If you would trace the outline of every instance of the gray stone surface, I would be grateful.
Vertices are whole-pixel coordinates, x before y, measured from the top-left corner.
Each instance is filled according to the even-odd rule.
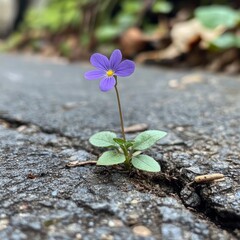
[[[240,78],[190,71],[179,71],[139,66],[132,78],[119,79],[119,85],[126,126],[138,123],[147,123],[150,129],[164,129],[170,134],[148,153],[160,161],[163,171],[159,174],[127,173],[121,170],[91,166],[68,168],[64,166],[70,161],[96,159],[101,152],[91,147],[87,141],[90,135],[100,130],[111,130],[120,133],[116,102],[114,92],[102,93],[98,90],[98,82],[83,80],[83,73],[91,67],[87,64],[68,65],[38,58],[0,55],[0,137],[0,239],[171,239],[239,239],[240,205],[239,165],[240,153],[240,129],[239,125],[240,115]],[[219,173],[225,174],[225,181],[202,184],[192,183],[196,175]],[[128,134],[128,138],[133,138],[136,134]],[[140,233],[137,226],[142,226]]]

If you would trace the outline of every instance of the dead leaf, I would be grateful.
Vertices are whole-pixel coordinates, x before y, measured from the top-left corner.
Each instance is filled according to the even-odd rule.
[[[138,63],[142,63],[150,60],[154,61],[173,60],[183,54],[189,53],[196,44],[198,44],[200,49],[204,49],[208,48],[209,42],[210,42],[219,36],[223,33],[225,29],[221,27],[213,29],[209,29],[203,26],[200,22],[195,19],[186,21],[183,22],[175,23],[170,33],[170,35],[172,42],[166,49],[146,52],[141,53],[136,57],[135,61]]]
[[[224,179],[225,176],[223,174],[217,173],[212,174],[202,175],[195,177],[194,182],[199,183],[205,183],[214,181],[222,179]]]
[[[158,28],[156,32],[150,35],[145,34],[140,28],[134,27],[127,29],[121,36],[119,40],[119,43],[123,52],[124,56],[128,57],[132,57],[137,53],[145,49],[146,45],[149,43],[159,43],[159,42],[167,33],[167,24],[166,22],[162,22],[162,23]]]
[[[66,167],[70,167],[68,168],[73,167],[88,165],[96,165],[97,161],[93,160],[88,160],[90,161],[76,161],[70,162],[66,164]]]
[[[236,73],[240,72],[240,65],[239,60],[236,60],[226,66],[225,68],[225,72],[228,74],[238,74]]]
[[[129,133],[140,132],[148,129],[148,125],[145,123],[138,123],[140,124],[135,124],[128,127],[124,128],[124,132],[127,133]]]
[[[203,76],[199,74],[190,74],[192,75],[187,75],[183,77],[182,78],[180,84],[183,86],[190,85],[188,84],[201,83],[203,80]]]
[[[208,47],[209,42],[213,40],[219,36],[223,33],[225,29],[221,26],[217,28],[213,29],[209,29],[205,27],[196,19],[191,19],[193,20],[183,21],[185,22],[176,23],[173,27],[170,34],[172,39],[173,45],[180,51],[178,52],[185,53],[192,49],[190,48],[192,44],[200,39],[200,47],[204,49]]]
[[[124,55],[124,56],[129,57],[130,57],[134,56],[137,52],[141,51],[145,48],[146,42],[143,36],[143,35],[142,31],[138,28],[137,27],[133,27],[128,29],[122,34],[120,38],[120,42],[119,42]]]
[[[230,49],[226,51],[217,55],[216,56],[208,67],[209,70],[212,71],[219,71],[224,69],[225,67],[225,71],[228,73],[237,73],[240,69],[239,56],[238,50],[237,52],[236,49]]]
[[[34,179],[38,177],[32,173],[29,173],[27,176],[28,179]]]
[[[183,89],[188,85],[204,82],[202,81],[204,80],[202,75],[198,74],[189,74],[191,75],[187,75],[183,77],[179,80],[175,79],[170,80],[168,84],[170,86],[168,87],[175,88]]]

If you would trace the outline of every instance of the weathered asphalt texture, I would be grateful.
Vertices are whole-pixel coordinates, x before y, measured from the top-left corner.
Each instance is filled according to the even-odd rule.
[[[114,91],[103,93],[98,90],[98,82],[83,80],[83,73],[91,67],[87,64],[70,65],[53,63],[48,60],[27,57],[0,55],[0,62],[0,235],[0,239],[106,239],[158,239],[169,240],[238,239],[240,235],[240,184],[239,176],[240,164],[240,77],[230,77],[193,71],[177,71],[139,66],[132,78],[119,79],[119,85],[126,126],[139,123],[147,123],[150,129],[164,129],[170,134],[154,148],[147,152],[157,159],[162,167],[162,173],[158,174],[126,173],[120,169],[89,166],[70,168],[65,167],[66,163],[77,160],[82,161],[96,159],[101,152],[88,144],[88,136],[100,130],[111,130],[120,133],[118,113]],[[196,175],[219,173],[225,174],[225,181],[202,184],[191,183]],[[189,81],[181,81],[182,77],[192,75]],[[129,139],[137,134],[128,134]]]

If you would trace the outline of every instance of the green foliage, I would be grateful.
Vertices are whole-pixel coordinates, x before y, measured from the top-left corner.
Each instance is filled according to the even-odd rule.
[[[240,21],[240,15],[239,11],[234,10],[229,7],[225,6],[217,5],[214,5],[210,6],[206,6],[198,7],[195,11],[195,17],[205,26],[209,28],[215,28],[219,26],[226,26],[224,27],[230,28],[235,27]]]
[[[126,141],[120,138],[116,138],[112,139],[119,145],[120,145],[120,146],[125,144],[126,142]]]
[[[161,169],[159,164],[151,157],[147,155],[140,155],[132,158],[132,164],[135,168],[146,171],[151,172],[159,172]]]
[[[106,132],[100,132],[93,135],[89,140],[92,145],[99,147],[103,147],[114,148],[114,150],[103,153],[97,162],[97,165],[112,165],[124,163],[129,170],[132,166],[140,170],[152,172],[159,172],[160,168],[159,164],[151,157],[146,155],[142,155],[142,151],[138,150],[144,150],[150,147],[166,135],[166,132],[155,130],[150,130],[141,133],[133,140],[126,140],[116,137],[115,133],[104,131]]]
[[[235,35],[237,34],[229,33],[225,33],[216,39],[212,42],[211,43],[211,47],[218,50],[222,50],[234,47],[239,48],[240,48],[240,36]]]
[[[124,154],[120,153],[116,151],[113,150],[111,151],[104,152],[98,160],[97,163],[97,165],[104,165],[106,166],[119,164],[124,162],[125,161],[125,157]]]
[[[80,0],[70,0],[66,1],[50,0],[48,6],[40,11],[33,9],[29,11],[25,20],[24,27],[32,29],[44,29],[48,30],[52,32],[58,32],[63,30],[67,27],[77,27],[82,20],[83,14],[81,7],[83,2]]]
[[[106,11],[103,19],[98,25],[96,29],[96,35],[97,39],[101,42],[107,42],[111,41],[118,36],[125,30],[130,27],[138,25],[142,27],[144,31],[149,32],[149,27],[153,28],[149,21],[149,19],[144,17],[144,11],[146,11],[146,7],[145,4],[141,4],[138,0],[123,0],[119,1],[115,1],[115,7],[118,3],[120,6],[120,10],[116,13],[114,17],[111,18],[111,24],[109,24],[109,19],[110,17]],[[164,0],[156,0],[154,2],[149,10],[154,14],[158,14],[160,13],[165,14],[171,12],[172,6],[168,1]],[[155,29],[158,26],[154,25]]]
[[[117,138],[116,137],[116,134],[108,131],[102,131],[104,132],[100,132],[93,135],[89,140],[91,144],[97,147],[118,147],[118,145],[113,139]]]
[[[155,2],[152,9],[154,13],[168,13],[172,11],[173,7],[171,3],[170,2],[159,0],[161,1],[155,1]]]
[[[21,48],[27,45],[33,49],[38,51],[44,48],[43,46],[53,42],[55,50],[64,56],[76,58],[74,52],[87,52],[97,45],[101,49],[106,52],[112,51],[116,43],[116,39],[128,28],[137,26],[145,33],[150,33],[155,32],[158,27],[158,23],[151,20],[151,18],[156,20],[159,14],[168,14],[173,10],[173,6],[169,0],[142,1],[136,0],[106,0],[102,1],[96,0],[68,0],[64,1],[54,0],[48,0],[46,6],[40,9],[30,8],[26,15],[18,36],[13,36],[1,47],[3,51],[17,48]],[[205,27],[213,29],[222,25],[226,30],[236,28],[240,25],[240,11],[232,9],[231,7],[222,5],[199,6],[194,12],[194,15]],[[217,49],[224,50],[230,47],[239,47],[239,37],[227,35],[223,35],[216,39],[209,45],[211,49]],[[70,44],[66,43],[68,38],[74,38],[76,44]],[[218,4],[228,4],[226,0],[212,2]],[[39,39],[47,39],[47,41],[39,41]],[[78,51],[75,51],[77,45],[79,47]]]
[[[131,1],[124,1],[123,5],[122,9],[123,7],[123,12],[125,12],[131,14],[137,14],[141,11],[142,7],[140,3],[139,5],[139,1],[133,0]]]
[[[165,136],[166,136],[167,133],[162,131],[154,130],[151,130],[143,132],[140,134],[135,138],[133,148],[137,150],[145,150],[149,148],[153,145],[159,140]]]
[[[220,51],[235,47],[236,48],[240,48],[240,37],[233,31],[240,23],[240,12],[231,8],[227,6],[219,5],[214,5],[210,6],[206,6],[198,7],[194,12],[196,19],[202,23],[205,27],[213,29],[219,27],[223,27],[225,31],[225,33],[224,33],[209,43],[209,49],[212,50],[217,51],[215,50]],[[226,32],[230,29],[233,32]]]
[[[96,42],[107,52],[115,45],[115,41],[127,28],[138,26],[145,32],[149,32],[157,28],[157,24],[152,24],[150,19],[145,15],[150,11],[152,15],[164,14],[170,12],[172,7],[168,0],[156,0],[147,4],[138,0],[106,0],[102,1],[96,0],[68,0],[64,1],[54,0],[48,0],[46,5],[41,8],[29,8],[21,25],[19,33],[27,38],[21,40],[22,46],[29,45],[32,47],[32,40],[47,39],[47,41],[35,44],[40,51],[44,44],[47,44],[52,41],[55,49],[62,55],[69,57],[74,56],[74,51],[78,43],[80,51],[82,52],[91,50]],[[76,44],[69,46],[63,43],[67,39],[74,36]],[[5,49],[19,47],[10,40],[11,42]],[[104,44],[107,44],[108,48],[104,47]],[[35,35],[36,32],[42,34]],[[34,44],[33,49],[36,49]]]
[[[109,24],[105,24],[107,25],[103,25],[98,28],[97,27],[96,34],[97,38],[103,42],[105,42],[109,40],[109,39],[113,39],[121,33],[121,29],[117,28],[116,27],[116,26]]]
[[[4,45],[0,45],[0,51],[6,51],[10,50],[16,46],[18,46],[23,40],[23,35],[19,33],[14,33]]]

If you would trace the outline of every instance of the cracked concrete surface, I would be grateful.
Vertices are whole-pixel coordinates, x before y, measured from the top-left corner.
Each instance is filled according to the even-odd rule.
[[[0,60],[0,139],[0,239],[171,239],[238,239],[240,235],[239,228],[240,217],[239,154],[240,86],[239,77],[230,77],[200,72],[186,71],[174,72],[170,70],[139,66],[133,77],[128,79],[121,79],[119,83],[126,125],[144,122],[148,124],[150,129],[164,129],[170,134],[148,153],[160,162],[163,172],[159,174],[128,174],[115,168],[110,169],[91,166],[66,168],[66,163],[77,160],[82,161],[96,159],[101,152],[91,147],[87,141],[90,135],[100,130],[110,130],[120,133],[115,97],[113,92],[101,93],[95,81],[85,81],[82,76],[89,66],[77,64],[73,65],[57,64],[39,58],[1,55]],[[225,181],[203,184],[191,183],[196,175],[216,173],[225,174]],[[169,83],[174,80],[180,83],[182,78],[196,74],[200,76],[203,81],[173,88]],[[128,134],[127,137],[133,138],[136,134]]]

